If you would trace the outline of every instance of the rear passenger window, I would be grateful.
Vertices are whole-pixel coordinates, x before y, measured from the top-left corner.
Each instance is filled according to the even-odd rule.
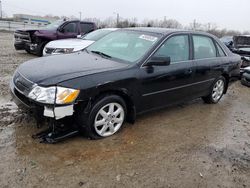
[[[167,40],[160,48],[155,54],[154,56],[161,56],[170,57],[171,61],[171,64],[177,63],[178,62],[185,61],[189,60],[189,42],[188,35],[177,35],[179,36],[174,36]]]
[[[93,24],[87,23],[80,23],[81,31],[81,33],[85,33],[83,34],[88,33],[94,30],[94,28]]]
[[[197,59],[212,58],[216,57],[216,49],[215,47],[212,39],[208,37],[204,36],[193,36],[194,48],[194,58]]]
[[[216,44],[218,51],[218,56],[221,57],[225,57],[226,55],[224,51],[222,49],[220,45],[216,42]]]

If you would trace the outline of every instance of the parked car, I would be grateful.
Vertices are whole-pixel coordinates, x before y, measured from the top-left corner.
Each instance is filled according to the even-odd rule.
[[[88,47],[82,52],[39,58],[28,61],[20,65],[14,74],[10,87],[15,100],[18,105],[35,110],[43,116],[59,120],[65,117],[72,117],[71,125],[75,121],[79,128],[84,130],[90,138],[95,139],[111,136],[120,130],[125,121],[133,123],[138,114],[170,105],[201,97],[205,102],[214,104],[219,102],[221,98],[227,91],[230,82],[234,77],[238,77],[240,73],[240,56],[234,54],[218,39],[212,35],[201,32],[163,29],[157,28],[130,28],[112,32]]]
[[[239,36],[234,36],[233,39],[233,45],[234,47],[232,51],[237,54],[239,54],[242,58],[242,67],[244,68],[250,66],[250,35],[241,35]]]
[[[250,66],[250,35],[240,35],[238,36],[226,36],[221,38],[220,40],[234,53],[239,54],[242,58],[242,68],[244,68]]]
[[[117,28],[103,28],[105,29],[101,29],[91,32],[76,39],[71,39],[57,40],[49,42],[44,48],[43,53],[44,56],[52,55],[56,55],[60,54],[76,52],[84,49],[93,43],[106,35],[111,32],[117,30]]]
[[[59,39],[74,38],[75,38],[79,35],[82,35],[90,32],[96,30],[96,24],[92,22],[86,22],[74,20],[68,21],[59,20],[47,26],[40,29],[19,29],[15,31],[14,36],[15,41],[14,42],[14,46],[16,50],[26,50],[26,52],[34,54],[40,56],[42,56],[44,47],[48,42]]]
[[[247,67],[243,69],[242,78],[241,76],[241,81],[242,85],[244,85],[250,87],[250,67]]]
[[[233,36],[225,36],[219,39],[231,50],[233,49]]]

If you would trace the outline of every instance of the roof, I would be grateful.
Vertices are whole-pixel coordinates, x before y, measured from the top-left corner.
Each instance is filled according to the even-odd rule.
[[[196,34],[200,34],[214,37],[215,36],[206,32],[200,31],[189,30],[181,29],[166,28],[152,27],[135,27],[133,28],[126,28],[126,30],[134,31],[149,32],[157,34],[167,35],[173,33],[186,32]]]
[[[128,30],[139,31],[146,32],[150,32],[160,34],[165,34],[163,35],[175,32],[184,32],[189,30],[176,29],[168,28],[151,27],[135,27],[133,28],[125,28]]]

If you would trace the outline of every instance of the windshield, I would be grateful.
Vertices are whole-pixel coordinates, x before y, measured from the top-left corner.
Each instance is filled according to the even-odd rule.
[[[65,22],[61,20],[57,20],[59,21],[56,21],[46,26],[45,29],[50,30],[55,30],[63,23]]]
[[[104,55],[107,57],[119,59],[127,62],[132,63],[137,61],[141,58],[142,58],[145,53],[148,52],[159,39],[157,35],[151,34],[144,34],[140,32],[128,31],[117,31],[109,34],[104,37],[87,48],[88,51],[91,51],[100,54]]]
[[[112,30],[104,29],[101,29],[94,31],[88,34],[83,36],[82,39],[87,40],[96,41],[100,39],[111,32],[112,32]]]

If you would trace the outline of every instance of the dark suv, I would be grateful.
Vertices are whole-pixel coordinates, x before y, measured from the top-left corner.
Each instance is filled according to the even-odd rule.
[[[43,49],[45,45],[49,42],[53,40],[71,38],[75,38],[79,35],[83,35],[92,31],[96,30],[96,24],[92,22],[84,22],[76,20],[66,21],[59,20],[41,29],[20,29],[15,31],[14,36],[15,39],[14,44],[16,50],[25,50],[29,53],[32,53],[39,56],[42,56]]]
[[[234,54],[218,39],[212,35],[200,32],[161,29],[157,28],[133,28],[118,30],[107,35],[90,46],[85,50],[78,53],[40,58],[28,61],[19,66],[14,75],[10,87],[16,103],[41,112],[41,116],[49,117],[57,120],[71,116],[71,124],[77,124],[79,128],[84,130],[92,139],[110,136],[117,132],[125,121],[134,122],[137,114],[169,105],[201,97],[207,103],[218,103],[221,98],[227,91],[230,80],[240,75],[240,56]]]

